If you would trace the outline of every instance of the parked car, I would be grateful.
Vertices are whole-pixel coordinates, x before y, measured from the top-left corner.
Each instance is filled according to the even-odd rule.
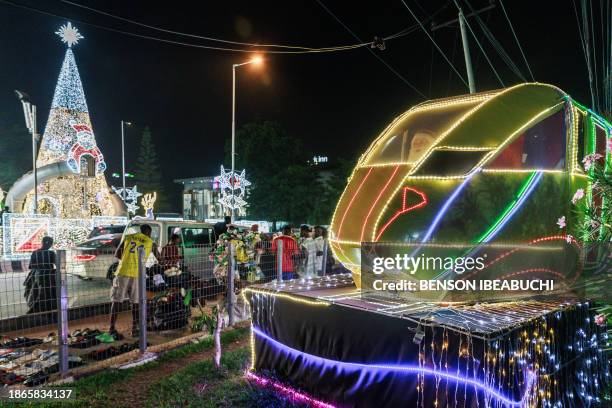
[[[122,234],[125,229],[126,225],[99,225],[101,226],[94,227],[87,237],[87,239],[92,239],[99,236],[106,235]]]
[[[122,233],[115,233],[96,236],[81,243],[69,251],[66,269],[67,273],[72,274],[84,279],[105,278],[112,277],[117,266],[117,260],[114,256],[116,250],[121,240]]]

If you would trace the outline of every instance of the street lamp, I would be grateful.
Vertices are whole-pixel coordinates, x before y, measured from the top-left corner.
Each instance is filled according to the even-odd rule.
[[[235,113],[236,85],[236,68],[244,65],[253,64],[256,66],[259,66],[263,64],[263,57],[259,55],[255,55],[248,61],[241,63],[237,64],[233,64],[232,69],[232,128],[231,151],[231,181],[232,203],[234,203],[234,195],[235,173]],[[231,208],[231,217],[233,223],[234,221],[234,208]]]
[[[122,193],[122,198],[125,203],[126,195],[126,185],[125,176],[126,172],[125,167],[125,146],[124,131],[125,125],[129,125],[128,126],[132,125],[132,123],[127,121],[121,120],[121,135],[122,157],[122,188],[123,186]]]
[[[37,141],[38,136],[37,131],[36,106],[31,104],[29,99],[29,95],[22,91],[15,90],[16,95],[22,104],[27,129],[32,134],[32,157],[34,181],[34,201],[33,210],[34,214],[37,214],[38,206],[37,208],[38,198],[37,186],[38,184],[36,161]]]

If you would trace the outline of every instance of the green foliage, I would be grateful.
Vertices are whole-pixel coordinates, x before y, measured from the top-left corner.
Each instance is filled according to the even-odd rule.
[[[22,123],[15,123],[7,114],[0,114],[0,158],[0,186],[6,194],[14,182],[24,174],[32,169],[31,137],[25,127]]]
[[[609,242],[612,241],[612,172],[606,171],[598,164],[594,164],[588,173],[589,180],[592,182],[592,200],[581,199],[576,206],[578,212],[583,218],[583,222],[580,228],[580,232],[581,238],[585,241]]]
[[[236,136],[236,170],[246,169],[247,177],[252,183],[249,193],[249,218],[279,221],[287,221],[294,224],[305,223],[320,224],[328,224],[338,199],[346,184],[346,179],[353,166],[351,162],[341,161],[340,166],[325,177],[318,169],[307,164],[307,157],[300,140],[288,134],[279,123],[270,121],[247,123],[238,130]],[[226,145],[226,163],[231,163],[231,145],[229,141]]]
[[[161,181],[162,177],[159,160],[155,146],[152,139],[152,135],[149,128],[145,127],[142,134],[139,153],[137,160],[134,182],[138,187],[138,191],[144,194],[149,193],[157,192],[157,198],[155,203],[154,212],[162,212],[168,210],[168,201],[165,195]]]
[[[200,315],[193,318],[192,321],[191,331],[195,333],[196,332],[200,332],[206,329],[211,336],[214,331],[216,326],[217,306],[212,308],[211,314],[206,313],[206,311],[198,304]]]
[[[341,195],[347,184],[347,180],[355,166],[355,162],[342,159],[338,159],[338,166],[329,172],[329,177],[325,178],[320,182],[321,188],[315,199],[313,212],[310,221],[313,224],[318,224],[329,225],[335,208]]]
[[[232,382],[238,380],[242,375],[248,363],[249,351],[246,347],[226,353],[222,356],[221,361],[224,370],[217,370],[211,360],[205,360],[191,364],[177,372],[163,379],[152,386],[148,406],[163,407],[189,406],[194,407],[227,407],[244,406],[246,401],[246,393],[242,392],[228,392]]]
[[[252,386],[244,377],[244,372],[248,364],[250,353],[248,348],[243,347],[239,349],[225,353],[222,358],[223,371],[216,369],[211,361],[206,360],[192,364],[153,385],[147,405],[162,408],[169,407],[200,407],[204,408],[231,407],[240,407],[257,408],[261,407],[294,408],[308,406],[291,400],[287,397],[279,394],[271,387]]]

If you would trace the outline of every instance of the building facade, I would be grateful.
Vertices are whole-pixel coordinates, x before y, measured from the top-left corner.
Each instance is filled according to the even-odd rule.
[[[221,197],[221,191],[219,183],[214,177],[196,177],[192,178],[177,179],[173,182],[183,185],[182,198],[182,210],[184,219],[196,220],[203,221],[207,219],[223,218],[226,215],[230,215],[229,210],[223,208],[219,201]],[[246,210],[242,209],[238,211],[238,217],[246,217]]]

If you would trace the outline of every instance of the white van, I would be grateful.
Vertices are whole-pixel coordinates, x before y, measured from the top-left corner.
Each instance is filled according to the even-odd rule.
[[[209,258],[212,247],[215,242],[215,236],[212,224],[190,220],[157,220],[137,219],[129,222],[124,232],[121,240],[122,242],[127,234],[133,234],[139,232],[142,224],[150,225],[152,229],[151,237],[158,246],[160,253],[164,245],[165,247],[173,233],[181,236],[182,240],[181,247],[186,269],[195,276],[204,279],[213,279],[213,263]],[[152,266],[156,261],[152,253],[146,263],[146,267]]]

